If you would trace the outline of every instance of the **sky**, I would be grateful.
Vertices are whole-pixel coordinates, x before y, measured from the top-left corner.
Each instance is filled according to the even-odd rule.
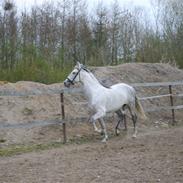
[[[24,8],[28,9],[33,5],[35,4],[40,5],[44,3],[46,2],[44,1],[52,2],[56,2],[53,0],[14,0],[14,1],[16,4],[18,9],[24,9]],[[150,0],[119,0],[117,1],[121,4],[119,5],[131,5],[131,4],[139,6],[146,8],[148,8],[152,5],[150,5]],[[98,0],[85,0],[89,2],[88,3],[89,7],[93,7],[97,4]],[[113,0],[103,0],[104,3],[108,5],[110,5]]]

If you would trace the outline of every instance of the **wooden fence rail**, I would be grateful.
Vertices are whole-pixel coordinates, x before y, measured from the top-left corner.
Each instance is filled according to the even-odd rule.
[[[43,122],[39,121],[30,122],[27,126],[27,124],[7,125],[1,125],[0,123],[0,128],[14,128],[18,127],[18,128],[39,126],[43,126],[53,124],[62,124],[63,130],[64,142],[65,144],[67,140],[66,129],[65,110],[64,105],[64,94],[71,94],[80,93],[83,91],[81,86],[81,88],[74,88],[70,89],[66,88],[55,88],[39,89],[34,89],[30,91],[22,91],[22,92],[14,90],[0,89],[0,96],[19,96],[40,95],[55,94],[59,94],[60,96],[61,110],[61,115],[62,115],[61,119],[46,121]],[[148,112],[151,112],[163,110],[171,110],[172,116],[172,125],[176,124],[175,123],[175,110],[183,109],[183,105],[175,106],[174,105],[174,98],[177,97],[183,97],[183,94],[174,94],[172,90],[172,87],[181,86],[183,86],[183,81],[179,81],[175,82],[164,82],[144,83],[135,83],[129,84],[135,88],[140,87],[167,87],[168,94],[152,96],[144,97],[140,98],[141,101],[157,99],[164,97],[169,97],[170,102],[170,106],[163,106],[152,108],[147,109],[144,111]]]

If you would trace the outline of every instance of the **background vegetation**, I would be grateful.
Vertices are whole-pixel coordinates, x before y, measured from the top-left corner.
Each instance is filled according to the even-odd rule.
[[[85,0],[60,0],[59,2],[51,4],[47,3],[41,6],[35,6],[28,10],[21,11],[17,9],[15,4],[9,9],[2,7],[0,10],[0,80],[16,81],[21,80],[30,80],[48,83],[59,82],[63,80],[72,67],[78,60],[84,64],[100,66],[105,65],[115,65],[127,62],[173,62],[183,68],[183,0],[151,0],[152,12],[148,13],[139,7],[121,7],[117,0],[114,0],[110,7],[106,7],[100,0],[93,11],[89,11]]]

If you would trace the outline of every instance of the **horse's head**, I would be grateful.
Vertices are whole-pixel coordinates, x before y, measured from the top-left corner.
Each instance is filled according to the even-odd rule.
[[[80,73],[82,69],[85,69],[85,66],[81,64],[78,62],[77,62],[76,66],[74,68],[70,74],[69,74],[67,78],[64,82],[64,84],[66,87],[70,87],[71,83],[73,86],[75,82],[79,82],[80,80]]]

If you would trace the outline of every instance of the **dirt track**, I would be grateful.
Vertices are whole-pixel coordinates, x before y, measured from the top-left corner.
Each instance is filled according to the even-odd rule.
[[[165,183],[183,183],[183,127],[170,128],[172,129],[153,131],[139,135],[137,139],[133,139],[130,137],[124,136],[114,137],[108,141],[107,146],[97,141],[91,141],[87,143],[79,145],[66,145],[61,148],[53,149],[40,152],[30,153],[9,157],[3,158],[0,159],[0,183],[62,183],[60,182],[68,183],[76,183],[80,182],[87,183],[95,182],[112,183],[154,183],[158,182]]]

